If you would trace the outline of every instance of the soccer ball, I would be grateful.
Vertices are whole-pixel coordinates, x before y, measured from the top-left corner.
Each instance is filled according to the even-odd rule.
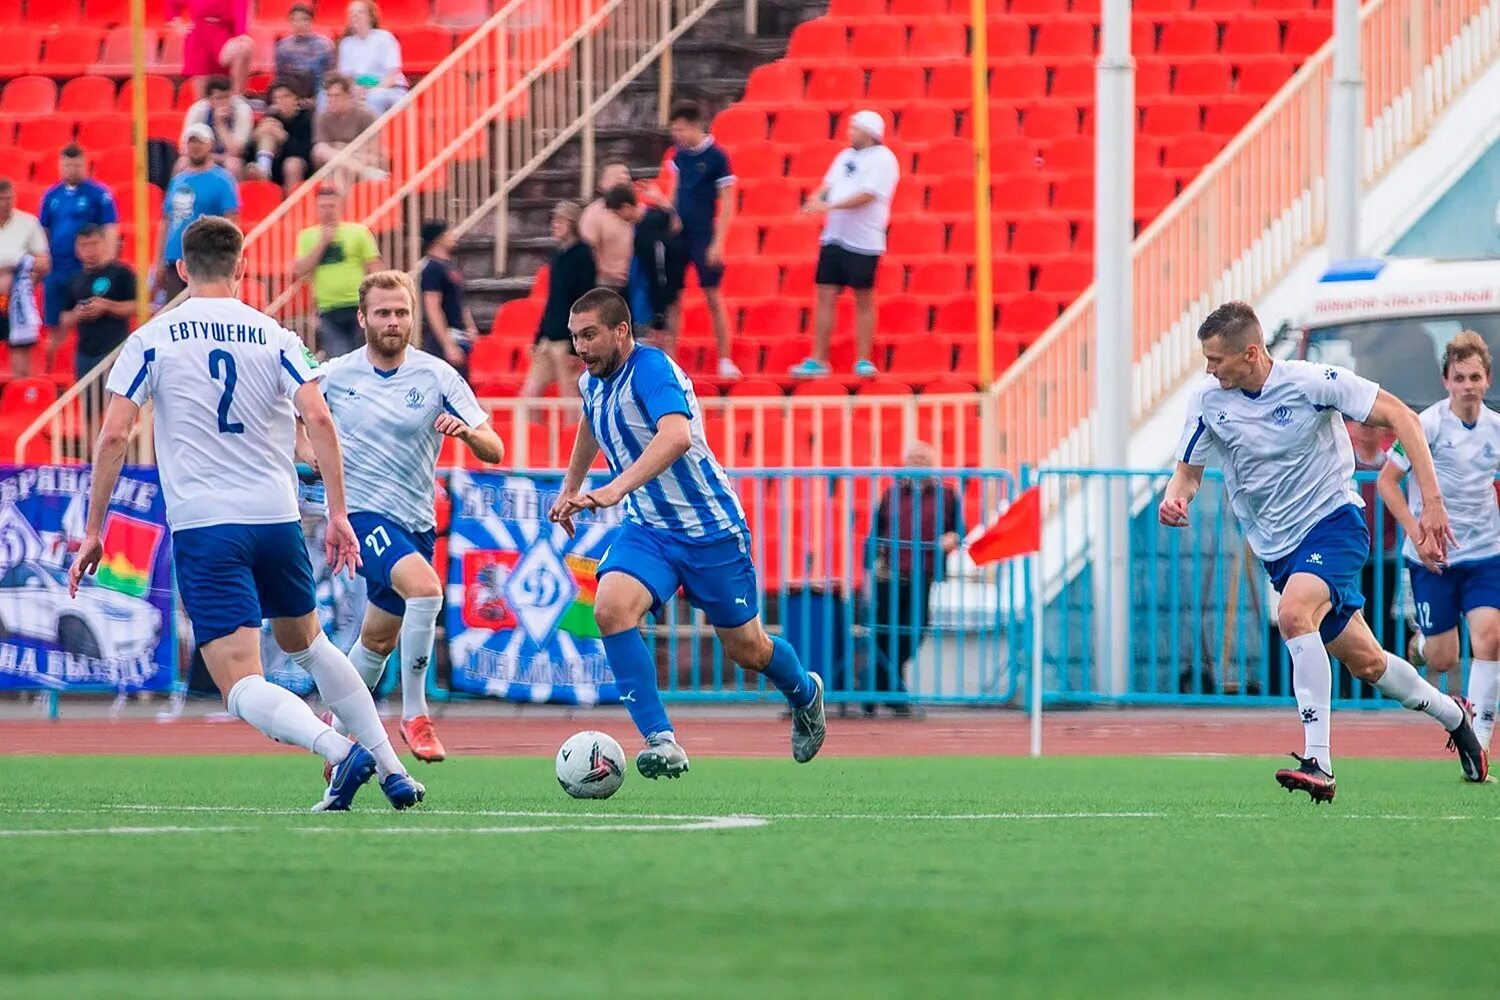
[[[625,776],[625,759],[623,750],[616,740],[605,733],[596,731],[583,731],[572,736],[561,746],[556,759],[556,774],[559,784],[570,796],[580,799],[603,799],[612,796],[622,784]]]

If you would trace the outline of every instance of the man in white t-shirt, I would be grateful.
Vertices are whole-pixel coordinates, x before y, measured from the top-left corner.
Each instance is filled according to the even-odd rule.
[[[305,424],[325,483],[328,509],[327,557],[335,573],[358,566],[358,543],[346,509],[342,458],[335,425],[319,386],[324,374],[296,335],[237,299],[246,268],[241,231],[226,218],[205,215],[186,228],[176,268],[187,285],[188,300],[151,320],[124,343],[106,384],[111,396],[97,443],[85,535],[68,575],[74,596],[82,576],[96,570],[104,554],[102,539],[108,507],[141,406],[154,401],[153,432],[180,596],[208,671],[223,694],[228,711],[275,740],[307,748],[333,765],[328,787],[313,811],[346,811],[360,787],[378,774],[382,790],[396,809],[422,802],[424,789],[410,777],[391,746],[372,699],[350,659],[329,641],[320,624],[312,569],[303,539],[293,452],[296,414]],[[358,738],[354,743],[317,718],[302,698],[265,680],[260,654],[261,622],[268,617],[276,642],[315,682],[323,699]]]
[[[826,214],[815,278],[817,287],[814,354],[792,369],[794,377],[827,377],[829,346],[839,292],[846,286],[853,292],[856,306],[857,359],[853,373],[866,378],[879,374],[871,359],[875,321],[874,280],[879,261],[885,251],[891,201],[899,179],[899,165],[894,153],[882,143],[885,125],[878,112],[863,109],[850,118],[848,132],[850,146],[835,158],[819,191],[803,207],[804,214]]]
[[[41,316],[36,307],[33,283],[46,275],[51,264],[46,234],[35,215],[15,208],[14,186],[9,178],[0,177],[0,336],[10,344],[11,375],[18,378],[30,375],[32,350],[40,336]]]

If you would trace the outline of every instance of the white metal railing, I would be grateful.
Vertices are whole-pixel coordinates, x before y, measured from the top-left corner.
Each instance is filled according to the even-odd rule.
[[[1134,289],[1132,370],[1119,376],[1131,380],[1131,419],[1138,424],[1199,366],[1195,327],[1221,300],[1258,298],[1322,241],[1326,222],[1325,145],[1332,45],[1322,47],[1132,245],[1132,281]],[[1361,10],[1361,52],[1366,98],[1362,180],[1366,186],[1382,177],[1398,159],[1422,141],[1438,116],[1500,54],[1500,2],[1491,0],[1373,0]],[[1094,406],[1095,291],[1088,289],[995,384],[1000,466],[1014,470],[1024,464],[1088,465],[1092,454],[1091,416]]]
[[[420,222],[429,216],[448,220],[459,235],[492,217],[498,254],[503,262],[508,193],[575,136],[582,138],[581,186],[588,191],[593,176],[592,133],[594,116],[716,4],[719,0],[512,0],[456,46],[454,52],[415,85],[400,103],[250,229],[245,245],[251,271],[241,296],[316,345],[317,317],[309,283],[292,274],[297,234],[314,224],[317,188],[326,180],[346,188],[345,217],[371,227],[386,265],[414,272],[421,260]],[[103,385],[113,355],[69,389],[16,440],[14,453],[19,461],[39,435],[46,440],[53,461],[86,461],[104,397]],[[131,460],[149,460],[148,440],[131,453]],[[663,65],[662,88],[670,87],[669,67]]]

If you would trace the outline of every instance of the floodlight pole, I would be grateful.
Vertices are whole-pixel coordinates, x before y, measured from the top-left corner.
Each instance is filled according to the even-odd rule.
[[[1364,86],[1361,70],[1359,0],[1335,0],[1333,71],[1330,91],[1326,181],[1327,213],[1327,247],[1332,261],[1359,256],[1359,199],[1361,178],[1360,151],[1363,130]]]

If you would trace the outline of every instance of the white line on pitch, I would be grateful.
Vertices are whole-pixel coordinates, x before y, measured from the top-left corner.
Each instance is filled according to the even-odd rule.
[[[205,827],[171,826],[148,827],[130,826],[112,826],[110,827],[62,829],[0,829],[0,837],[61,836],[100,835],[128,836],[166,834],[192,834],[263,831],[267,828],[244,826],[211,826]]]

